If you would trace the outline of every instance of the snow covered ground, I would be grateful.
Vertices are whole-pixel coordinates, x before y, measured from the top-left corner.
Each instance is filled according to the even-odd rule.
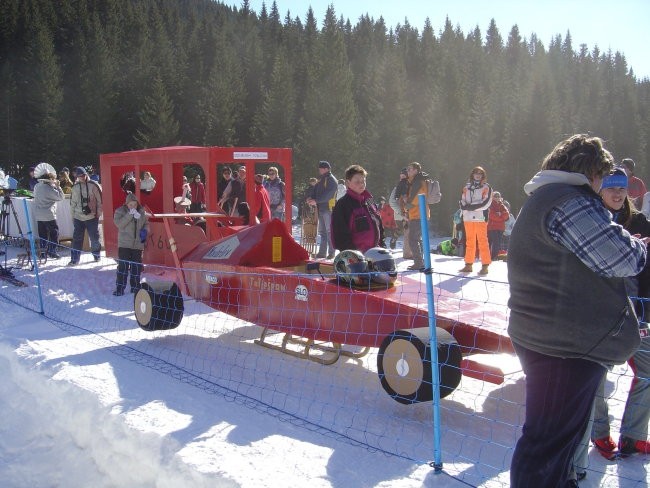
[[[193,487],[212,486],[273,487],[461,487],[469,483],[484,486],[507,486],[507,455],[518,434],[524,388],[520,376],[500,388],[474,380],[463,380],[462,387],[450,400],[444,399],[443,420],[450,431],[462,434],[457,457],[438,475],[428,465],[375,451],[335,434],[291,418],[254,402],[202,388],[190,381],[179,381],[174,374],[147,363],[141,343],[148,342],[134,324],[128,296],[121,301],[110,295],[114,281],[115,265],[110,258],[66,270],[66,259],[44,265],[43,277],[65,276],[67,289],[49,289],[48,296],[62,305],[52,312],[56,320],[44,317],[3,298],[2,294],[35,309],[33,295],[0,282],[0,482],[2,487]],[[609,464],[592,451],[588,477],[580,486],[621,487],[647,485],[646,457],[640,456]],[[506,264],[493,263],[488,278],[475,281],[500,305],[507,299]],[[438,281],[456,292],[461,287],[456,277],[463,260],[435,256],[434,269],[441,274]],[[399,406],[385,395],[366,399],[397,415],[427,418],[431,406]],[[300,382],[302,401],[321,401],[318,390]],[[93,301],[75,301],[70,291],[81,286],[92,292]],[[324,379],[323,366],[308,364],[303,373],[319,380]],[[260,361],[279,362],[279,353],[256,348]],[[186,314],[201,320],[204,304],[187,303]],[[476,442],[474,427],[488,430],[493,444]],[[369,423],[373,420],[362,408],[355,412],[355,421]],[[281,364],[300,368],[304,360],[293,359]],[[186,330],[168,338],[180,340],[194,332]],[[501,458],[494,469],[490,455],[497,452]],[[515,420],[511,425],[498,420],[506,416]],[[205,339],[193,337],[193,348]],[[74,314],[73,326],[65,319]],[[610,413],[621,418],[615,406]],[[156,337],[164,343],[166,332]],[[477,421],[488,418],[488,426]],[[625,392],[625,384],[615,390]],[[91,333],[101,329],[102,336]]]

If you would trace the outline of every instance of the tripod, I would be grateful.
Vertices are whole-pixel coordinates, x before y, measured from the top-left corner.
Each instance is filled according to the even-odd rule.
[[[0,273],[6,276],[11,273],[10,268],[7,267],[7,247],[11,244],[17,247],[24,247],[26,252],[18,255],[18,266],[22,267],[27,259],[30,261],[31,250],[29,246],[29,241],[25,238],[12,200],[9,193],[8,195],[6,189],[0,207],[0,241],[4,246],[4,250],[0,251],[0,255],[4,255],[4,266],[0,264]],[[10,211],[18,230],[19,236],[12,236],[10,232]]]
[[[10,195],[5,194],[0,205],[0,239],[5,241],[7,243],[9,239],[15,238],[15,236],[11,236],[10,231],[10,219],[9,221],[10,211],[14,218],[20,237],[20,242],[24,241],[24,237],[13,202],[11,199]]]

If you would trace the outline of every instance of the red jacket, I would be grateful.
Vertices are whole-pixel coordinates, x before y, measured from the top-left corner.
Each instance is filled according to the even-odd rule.
[[[205,204],[205,185],[201,182],[197,182],[193,180],[190,184],[190,188],[192,195],[191,199],[192,203],[196,203]]]
[[[270,203],[270,199],[267,191],[262,184],[255,183],[253,199],[250,209],[250,220],[253,224],[255,216],[259,219],[260,223],[268,221],[271,219]]]
[[[381,218],[382,224],[385,229],[391,229],[397,227],[396,222],[394,216],[394,211],[387,202],[379,210],[379,214]]]
[[[496,230],[505,231],[505,224],[508,219],[510,215],[508,210],[503,203],[495,199],[494,198],[489,209],[489,216],[487,230]]]

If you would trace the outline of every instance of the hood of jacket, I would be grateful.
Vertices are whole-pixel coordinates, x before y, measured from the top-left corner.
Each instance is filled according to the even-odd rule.
[[[526,194],[530,196],[534,191],[548,184],[561,183],[577,186],[590,185],[590,182],[584,174],[554,170],[542,170],[533,176],[530,181],[524,185],[524,190]]]

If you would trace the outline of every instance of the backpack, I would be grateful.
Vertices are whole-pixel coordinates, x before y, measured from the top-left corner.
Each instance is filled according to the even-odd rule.
[[[437,180],[425,179],[427,185],[426,198],[426,204],[436,204],[440,202],[442,194],[441,194],[439,182]]]

